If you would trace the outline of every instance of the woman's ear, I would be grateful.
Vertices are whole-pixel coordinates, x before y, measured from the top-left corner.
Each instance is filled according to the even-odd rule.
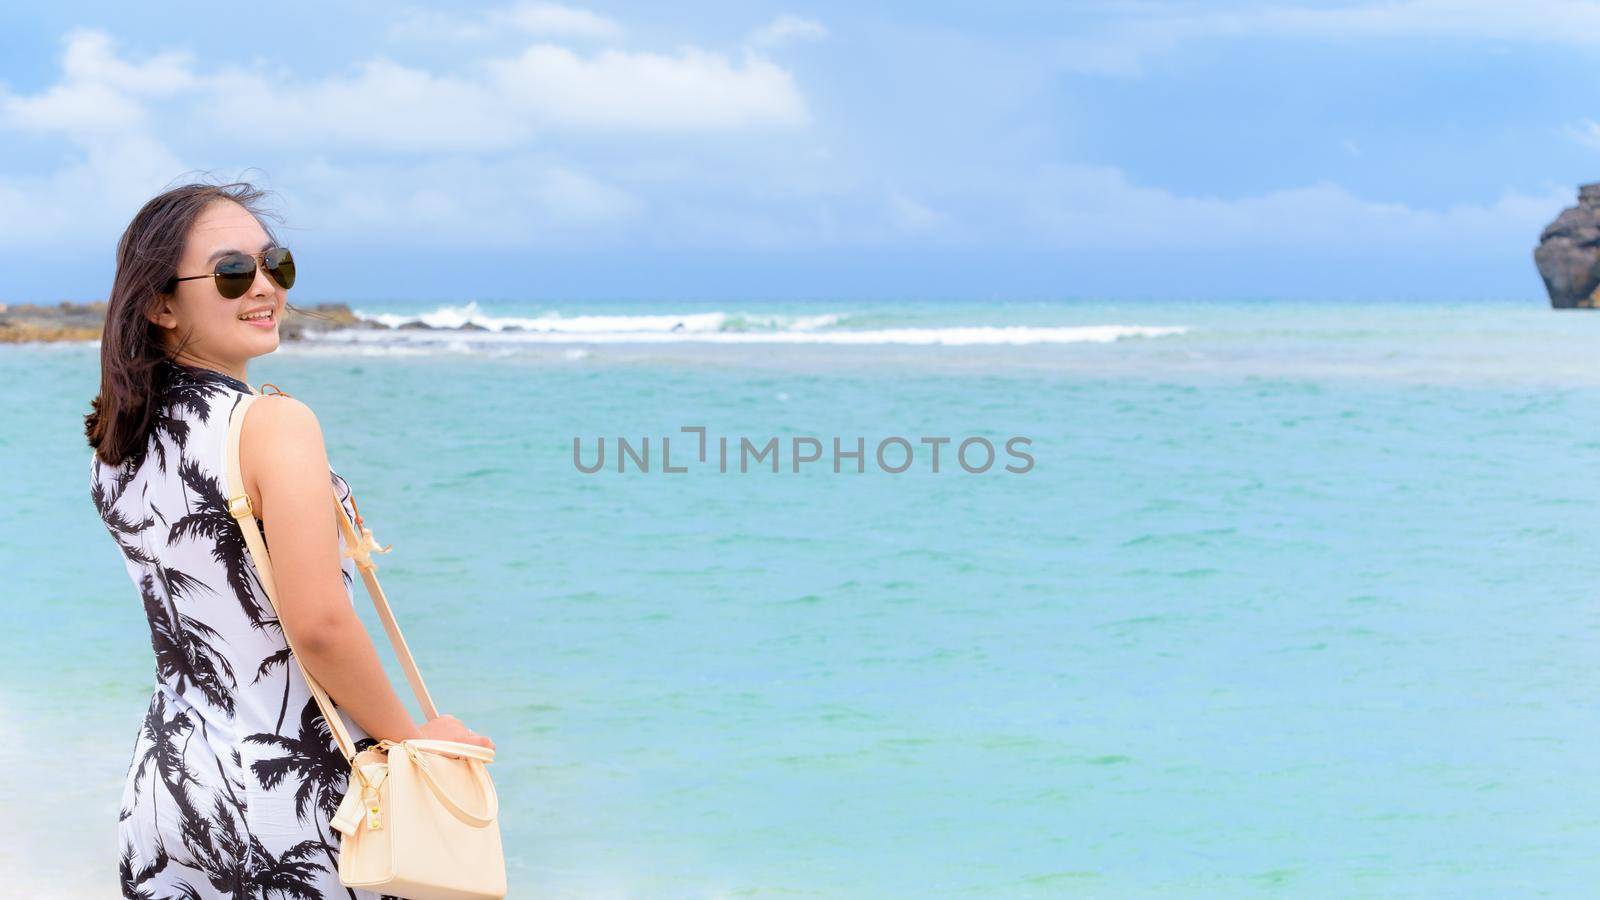
[[[158,292],[156,302],[146,313],[145,318],[153,324],[163,329],[172,329],[177,327],[178,321],[175,311],[176,305],[175,295]]]

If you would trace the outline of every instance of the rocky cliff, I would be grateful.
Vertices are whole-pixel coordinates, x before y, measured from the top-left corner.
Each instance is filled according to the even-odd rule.
[[[1564,209],[1543,231],[1534,253],[1534,260],[1554,308],[1600,308],[1600,182],[1579,186],[1578,205]]]

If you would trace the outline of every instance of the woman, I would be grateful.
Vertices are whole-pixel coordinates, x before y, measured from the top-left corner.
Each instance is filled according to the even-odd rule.
[[[124,897],[253,898],[272,896],[375,898],[374,893],[344,888],[337,878],[338,837],[328,823],[347,787],[348,768],[286,642],[286,631],[303,664],[336,700],[359,751],[379,739],[435,738],[494,746],[450,715],[417,725],[397,696],[354,609],[355,562],[345,555],[328,498],[330,482],[354,521],[349,485],[330,467],[316,416],[292,396],[269,395],[254,402],[242,425],[240,470],[272,556],[281,608],[275,616],[236,521],[227,514],[222,463],[230,411],[238,398],[249,393],[247,361],[275,350],[294,275],[293,258],[264,226],[256,203],[264,194],[247,184],[187,185],[161,194],[142,207],[122,236],[101,346],[102,384],[85,423],[92,459],[91,496],[119,550],[148,617],[156,663],[156,684],[134,746],[120,803],[121,879]]]

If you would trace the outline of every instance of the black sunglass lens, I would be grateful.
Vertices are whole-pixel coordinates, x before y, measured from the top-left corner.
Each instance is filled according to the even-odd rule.
[[[296,273],[294,260],[288,248],[274,248],[266,253],[264,257],[268,273],[286,290],[293,287]]]
[[[253,258],[240,254],[227,256],[218,261],[215,268],[215,281],[219,294],[226,299],[235,299],[243,295],[254,281],[256,265]]]

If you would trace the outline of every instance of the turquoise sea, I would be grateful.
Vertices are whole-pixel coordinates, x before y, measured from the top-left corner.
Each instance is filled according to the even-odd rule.
[[[1600,313],[1553,311],[1534,298],[1489,302],[955,302],[353,303],[364,315],[414,327],[287,345],[248,371],[309,403],[386,556],[379,573],[440,708],[493,738],[512,897],[1584,897],[1600,884],[1600,512]],[[95,344],[0,347],[1,568],[11,573],[1,610],[0,870],[29,897],[114,897],[116,803],[154,672],[139,598],[90,502],[82,419],[99,381]],[[717,438],[779,441],[780,469],[716,465]],[[976,436],[1000,450],[994,467],[975,475],[953,463],[954,446]],[[651,442],[651,471],[615,471],[616,438]],[[831,470],[831,439],[864,440],[866,472]],[[883,471],[873,450],[895,436],[915,448],[905,473]],[[574,438],[589,461],[601,436],[614,456],[594,475],[574,466]],[[822,461],[790,470],[794,437],[820,441]],[[1004,442],[1024,436],[1032,469],[1007,473]],[[383,653],[393,660],[363,591],[355,596]],[[935,473],[922,438],[951,438]],[[690,427],[705,427],[713,452],[699,464]],[[659,470],[662,436],[685,473]]]

